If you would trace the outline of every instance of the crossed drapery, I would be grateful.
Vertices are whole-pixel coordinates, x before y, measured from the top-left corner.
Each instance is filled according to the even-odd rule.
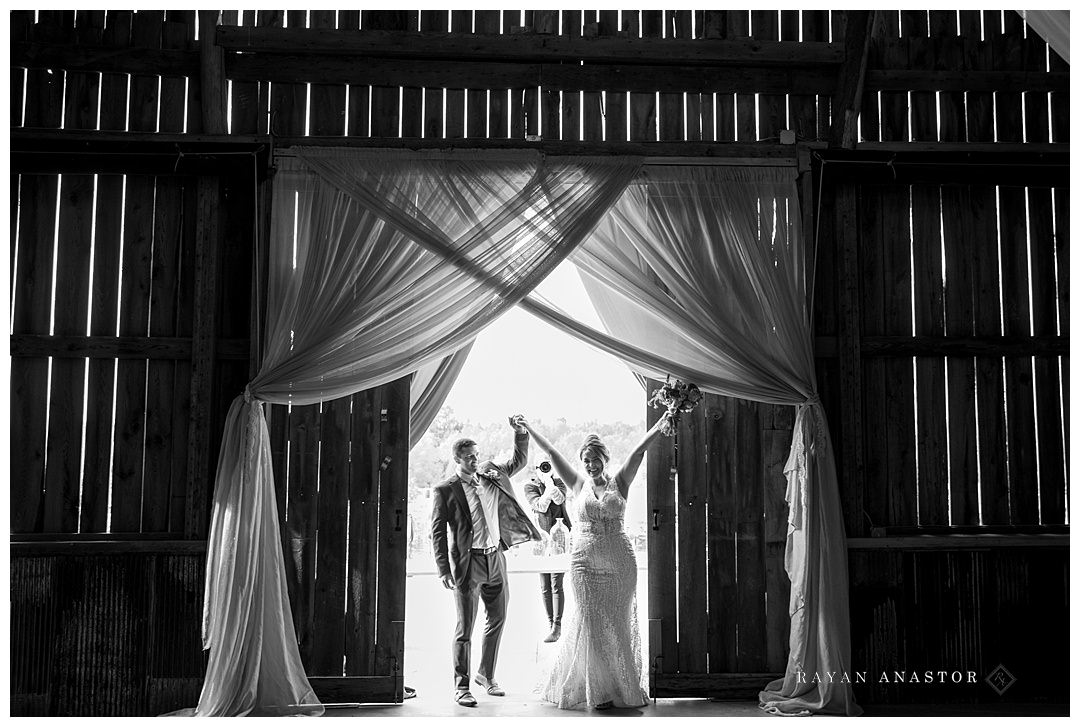
[[[411,434],[417,440],[441,405],[478,332],[517,304],[568,332],[623,359],[637,373],[658,378],[674,375],[715,393],[799,407],[786,471],[789,523],[785,565],[791,581],[790,654],[785,677],[764,687],[761,706],[781,712],[858,713],[849,685],[810,679],[808,675],[848,671],[850,658],[846,553],[833,452],[816,389],[805,281],[808,276],[792,168],[643,167],[637,158],[553,157],[530,151],[425,153],[305,148],[276,161],[262,366],[228,413],[217,473],[208,550],[203,639],[211,654],[197,713],[209,715],[322,713],[300,662],[284,576],[264,402],[304,405],[348,395],[412,374]],[[577,264],[606,330],[596,332],[530,292],[568,256]]]

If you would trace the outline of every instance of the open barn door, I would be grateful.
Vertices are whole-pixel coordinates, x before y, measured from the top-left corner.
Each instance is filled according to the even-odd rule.
[[[317,696],[325,703],[402,702],[403,696],[405,587],[407,544],[407,485],[409,438],[409,376],[391,383],[319,405],[296,407],[273,406],[271,420],[271,436],[278,493],[278,504],[292,611],[302,661]]]
[[[769,680],[783,676],[788,652],[789,619],[788,612],[789,581],[783,567],[787,511],[783,470],[791,440],[795,408],[762,404],[708,394],[694,412],[681,415],[677,436],[663,439],[648,455],[649,550],[648,635],[649,688],[651,697],[706,697],[753,700]],[[653,425],[661,411],[649,409],[648,424]],[[649,381],[650,394],[662,382]]]

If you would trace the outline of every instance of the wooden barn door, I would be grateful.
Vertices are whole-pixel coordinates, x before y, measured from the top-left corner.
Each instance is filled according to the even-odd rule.
[[[403,701],[404,628],[407,539],[407,503],[409,376],[386,385],[319,405],[271,408],[271,434],[283,545],[293,616],[302,659],[316,694],[325,703]]]
[[[653,697],[714,697],[752,700],[768,681],[783,675],[788,651],[788,600],[790,584],[783,567],[787,511],[783,468],[788,456],[795,408],[767,405],[709,394],[692,414],[682,416],[676,438],[665,438],[648,456],[649,539],[648,662],[650,693]],[[650,426],[661,412],[649,410]],[[649,381],[650,393],[661,382]]]

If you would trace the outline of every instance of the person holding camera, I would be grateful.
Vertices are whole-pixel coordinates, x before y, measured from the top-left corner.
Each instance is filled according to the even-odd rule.
[[[553,474],[551,462],[545,460],[535,467],[537,471],[525,486],[525,495],[531,507],[537,514],[538,525],[545,532],[549,532],[560,517],[568,529],[572,527],[565,507],[566,489],[564,482]],[[561,623],[565,602],[563,586],[564,572],[540,573],[541,592],[548,620],[549,634],[543,639],[547,643],[556,642],[561,634]]]

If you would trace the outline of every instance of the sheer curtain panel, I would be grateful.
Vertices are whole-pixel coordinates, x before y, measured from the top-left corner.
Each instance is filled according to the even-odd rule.
[[[662,167],[649,166],[636,179],[573,257],[606,330],[594,331],[535,295],[522,302],[526,309],[588,343],[624,359],[636,373],[660,379],[672,375],[717,394],[798,407],[789,458],[785,467],[789,513],[785,566],[791,580],[789,658],[784,678],[767,685],[760,694],[761,707],[779,713],[861,714],[848,684],[812,682],[814,674],[841,673],[850,668],[846,547],[834,460],[827,424],[817,395],[806,280],[812,278],[799,228],[800,215],[793,168]]]
[[[213,496],[202,641],[211,654],[197,715],[322,713],[300,663],[285,585],[268,436],[262,403],[312,404],[377,386],[417,371],[423,371],[414,402],[420,420],[430,415],[434,399],[447,387],[475,335],[532,290],[587,235],[633,177],[639,163],[632,159],[558,159],[531,152],[483,153],[426,153],[304,148],[277,159],[268,258],[266,329],[259,373],[233,403],[227,419]]]

